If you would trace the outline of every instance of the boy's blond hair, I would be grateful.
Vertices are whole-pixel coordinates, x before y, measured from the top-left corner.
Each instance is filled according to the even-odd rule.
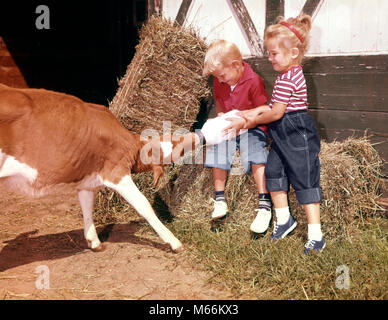
[[[284,19],[284,17],[277,17],[277,24],[271,25],[265,30],[264,39],[265,44],[267,40],[273,38],[278,38],[280,41],[280,47],[287,49],[293,48],[295,47],[299,49],[298,63],[301,63],[307,50],[309,46],[309,33],[311,29],[312,25],[312,21],[310,16],[306,14],[302,13],[294,18]],[[299,35],[301,38],[300,40]]]
[[[214,40],[209,46],[205,56],[203,74],[205,76],[207,76],[215,71],[220,65],[227,67],[231,65],[233,61],[237,60],[242,63],[242,56],[240,51],[236,44],[233,43],[226,40]]]

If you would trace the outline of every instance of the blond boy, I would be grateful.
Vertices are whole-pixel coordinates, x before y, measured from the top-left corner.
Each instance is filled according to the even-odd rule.
[[[266,148],[268,143],[266,133],[268,127],[259,125],[238,135],[232,139],[207,148],[205,166],[212,168],[213,182],[215,191],[214,208],[211,219],[219,219],[225,216],[228,210],[225,197],[225,187],[228,175],[231,168],[236,151],[240,150],[241,161],[246,172],[252,173],[259,195],[259,204],[256,217],[250,227],[251,231],[258,233],[266,232],[272,217],[270,196],[266,188],[264,171],[268,152]],[[243,111],[255,108],[266,103],[268,99],[263,80],[242,59],[241,53],[235,44],[224,40],[215,40],[210,45],[205,57],[203,75],[214,75],[213,84],[214,96],[216,103],[216,111],[218,116],[233,110]]]

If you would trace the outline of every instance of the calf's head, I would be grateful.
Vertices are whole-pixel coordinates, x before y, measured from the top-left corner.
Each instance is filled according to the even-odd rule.
[[[155,186],[157,185],[164,172],[163,167],[177,161],[187,152],[194,150],[196,146],[200,143],[199,137],[194,133],[187,133],[187,134],[178,136],[176,135],[165,135],[161,137],[155,137],[148,139],[140,139],[142,146],[139,155],[139,162],[140,160],[139,168],[136,172],[142,172],[152,170],[153,172],[154,182]]]

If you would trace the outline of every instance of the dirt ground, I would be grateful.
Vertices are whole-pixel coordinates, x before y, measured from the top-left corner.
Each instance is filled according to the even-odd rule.
[[[184,254],[173,254],[158,237],[138,236],[134,235],[142,222],[101,226],[97,230],[106,247],[105,251],[96,253],[86,248],[86,243],[83,236],[83,221],[76,193],[70,192],[33,199],[8,192],[0,185],[0,299],[10,300],[21,299],[33,300],[58,299],[68,300],[73,299],[108,299],[140,299],[173,300],[177,299],[202,300],[234,299],[230,292],[211,286],[207,281],[209,275],[202,271],[195,269],[185,259]]]

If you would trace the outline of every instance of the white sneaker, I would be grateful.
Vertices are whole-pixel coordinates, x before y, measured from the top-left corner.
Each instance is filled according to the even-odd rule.
[[[250,230],[255,233],[263,233],[268,229],[272,216],[271,210],[261,209],[254,209],[257,213],[257,215],[250,227]]]
[[[214,203],[214,209],[212,213],[211,219],[213,220],[218,219],[226,215],[227,213],[227,205],[225,201],[217,201],[213,199],[211,199]]]

